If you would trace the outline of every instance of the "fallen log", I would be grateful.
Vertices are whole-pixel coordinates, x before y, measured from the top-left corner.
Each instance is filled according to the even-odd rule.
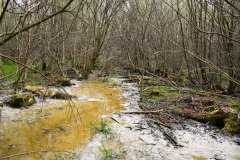
[[[176,147],[183,147],[182,145],[178,143],[174,135],[174,134],[170,129],[166,128],[167,129],[163,128],[166,127],[160,123],[155,123],[151,121],[147,121],[150,123],[148,123],[150,127],[151,127],[155,126],[151,124],[154,124],[158,126],[157,129],[159,129],[171,144]]]
[[[174,136],[174,135],[171,131],[167,130],[166,130],[162,128],[163,135],[176,147],[183,147],[183,146],[179,144]]]
[[[159,121],[157,121],[152,119],[148,120],[157,125],[161,125],[167,128],[172,129],[172,127]]]

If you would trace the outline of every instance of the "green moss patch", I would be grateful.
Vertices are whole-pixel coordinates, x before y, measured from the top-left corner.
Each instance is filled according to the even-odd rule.
[[[226,119],[225,120],[225,125],[223,129],[221,130],[224,132],[230,133],[233,134],[240,133],[240,122],[238,120],[237,116],[234,116],[230,117]]]
[[[30,106],[36,102],[35,97],[32,93],[18,93],[14,95],[13,95],[9,101],[8,102],[9,105],[13,107],[18,108]]]
[[[68,94],[60,91],[56,91],[58,92],[54,92],[52,97],[50,98],[61,99],[70,99],[74,97],[74,96]]]
[[[58,78],[56,81],[56,84],[59,86],[71,86],[72,85],[69,78],[65,77],[60,77],[62,78]]]
[[[36,86],[28,85],[24,87],[23,90],[29,92],[30,92],[36,95],[37,96],[47,97],[51,97],[53,96],[55,92],[50,90],[46,88],[41,86]]]
[[[240,111],[240,100],[238,99],[239,100],[229,99],[229,101],[233,106],[233,107],[237,108],[238,111]]]
[[[24,87],[24,91],[27,91],[32,93],[37,96],[46,97],[52,98],[55,99],[70,99],[74,97],[75,96],[73,96],[61,91],[53,91],[48,89],[44,87],[38,86],[34,86],[26,85],[28,86]]]
[[[143,102],[147,103],[151,102],[144,107],[145,110],[152,110],[153,108],[156,110],[164,108],[165,113],[186,118],[195,120],[212,125],[216,126],[223,130],[224,132],[228,132],[234,134],[240,132],[240,123],[238,119],[237,120],[237,115],[240,110],[240,100],[236,98],[226,98],[226,96],[222,96],[218,94],[209,92],[205,92],[196,88],[185,88],[179,89],[164,85],[154,86],[146,87],[143,91],[142,97]]]
[[[196,116],[196,120],[197,119],[203,122],[208,123],[212,125],[218,126],[219,127],[223,127],[224,125],[224,121],[228,116],[228,114],[221,109],[218,109],[214,110],[214,111],[203,114],[200,114]]]
[[[178,90],[168,86],[162,85],[163,86],[158,86],[148,87],[144,89],[143,94],[141,98],[150,100],[150,102],[157,103],[161,102],[162,101],[170,98],[179,95]]]

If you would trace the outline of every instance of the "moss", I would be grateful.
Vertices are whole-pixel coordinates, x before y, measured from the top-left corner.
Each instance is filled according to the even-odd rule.
[[[68,94],[60,91],[56,91],[58,92],[54,92],[52,98],[59,99],[70,99],[74,97],[74,96]]]
[[[164,97],[160,96],[158,96],[153,98],[150,100],[154,103],[158,103],[164,100]]]
[[[71,86],[71,83],[69,78],[65,77],[57,79],[56,83],[58,84],[56,85],[63,86]]]
[[[74,70],[76,75],[80,75],[81,72],[79,71],[81,70],[75,69]]]
[[[23,107],[30,106],[36,102],[34,95],[31,93],[18,93],[14,95],[13,95],[8,103],[11,106],[17,108]]]
[[[182,113],[182,111],[180,107],[178,106],[170,106],[169,108],[170,112],[178,115]]]
[[[174,97],[179,94],[176,89],[175,89],[171,87],[162,85],[163,86],[160,86],[148,87],[144,89],[143,94],[141,98],[145,98],[150,100],[151,102],[156,103],[160,102],[165,99],[169,97]]]
[[[48,89],[44,87],[38,86],[36,86],[28,85],[24,87],[24,91],[27,91],[32,93],[38,96],[49,97],[53,96],[55,92]]]
[[[178,80],[181,84],[186,85],[190,82],[189,81],[185,76],[180,76]]]
[[[200,90],[200,89],[196,87],[191,87],[190,89],[190,93],[195,94],[201,91]]]
[[[24,88],[24,90],[31,92],[36,92],[40,90],[43,90],[44,88],[45,87],[38,86],[26,85]]]
[[[228,115],[225,113],[220,109],[217,109],[213,111],[205,114],[201,114],[196,116],[196,120],[197,119],[199,120],[210,124],[213,125],[220,127],[223,127],[224,125],[224,121],[225,119]]]
[[[33,86],[27,85],[24,89],[24,90],[32,93],[38,96],[49,97],[57,99],[70,99],[74,97],[74,96],[68,94],[61,91],[53,91],[43,87],[39,86]]]
[[[235,100],[231,99],[230,102],[233,106],[237,108],[237,110],[239,110],[240,112],[240,100]]]
[[[223,129],[221,130],[224,132],[230,133],[233,134],[240,133],[240,123],[237,118],[237,116],[233,116],[228,118],[225,120],[225,125]]]

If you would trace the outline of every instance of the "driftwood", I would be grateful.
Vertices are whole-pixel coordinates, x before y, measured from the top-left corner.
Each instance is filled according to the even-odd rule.
[[[152,119],[148,120],[157,125],[161,125],[170,129],[172,129],[172,127],[159,121],[157,121]]]
[[[163,125],[162,124],[162,123],[155,121],[150,120],[148,124],[149,124],[149,126],[153,127],[154,125],[152,124],[155,124],[159,127],[157,127],[169,141],[170,143],[176,147],[183,147],[182,145],[178,143],[175,137],[173,132],[168,128],[167,128]]]

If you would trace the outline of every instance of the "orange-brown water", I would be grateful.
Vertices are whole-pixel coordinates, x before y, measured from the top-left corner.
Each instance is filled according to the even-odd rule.
[[[107,115],[115,111],[122,110],[121,92],[117,90],[113,90],[101,82],[96,80],[87,81],[78,87],[73,87],[70,93],[80,97],[90,97],[98,100],[95,101],[72,100],[72,102],[66,101],[54,101],[50,104],[36,104],[43,106],[41,109],[30,109],[24,112],[20,112],[16,117],[25,117],[25,119],[31,119],[35,115],[34,121],[30,123],[26,121],[8,121],[0,123],[0,157],[3,157],[31,151],[72,151],[85,144],[92,135],[91,123],[95,122],[95,123],[99,122],[102,115]],[[27,154],[23,156],[19,156],[9,159],[35,159],[34,156],[40,157],[38,154]]]

